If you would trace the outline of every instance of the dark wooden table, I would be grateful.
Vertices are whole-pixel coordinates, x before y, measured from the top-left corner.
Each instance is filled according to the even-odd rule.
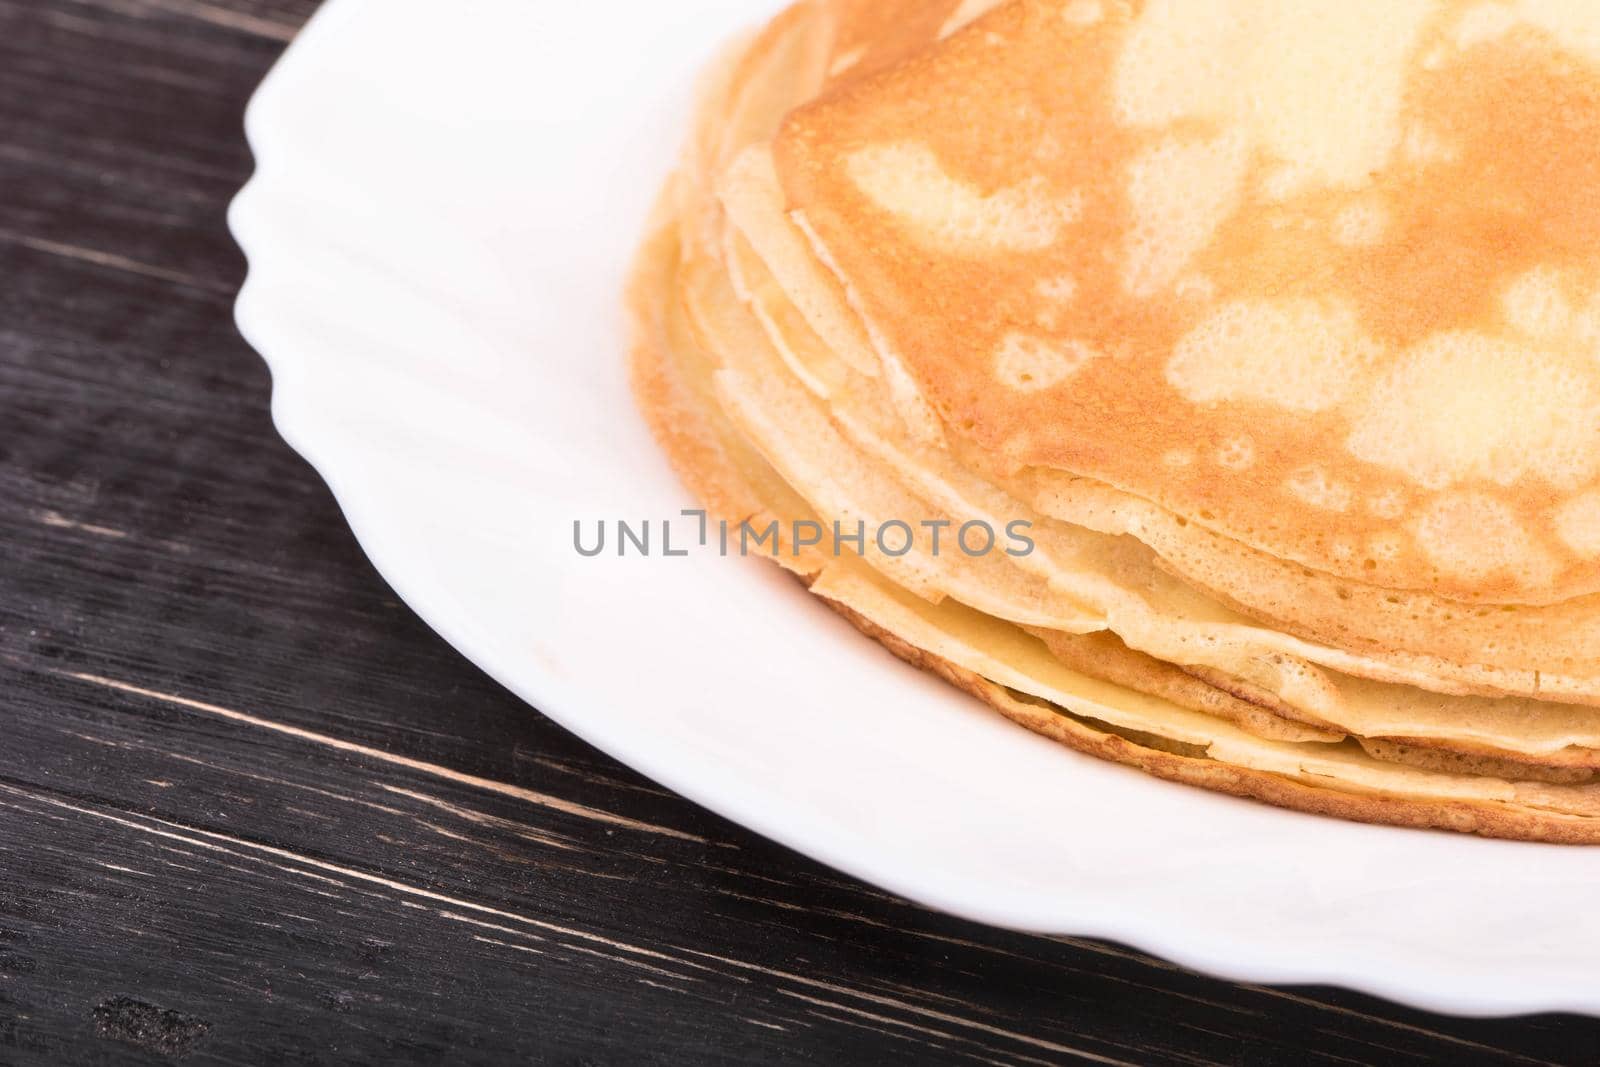
[[[927,912],[848,879],[699,810],[574,739],[496,686],[426,629],[366,564],[322,482],[278,439],[268,418],[268,373],[233,328],[230,306],[245,267],[224,226],[225,205],[251,170],[240,115],[254,86],[315,5],[313,0],[0,0],[0,885],[0,1063],[437,1061],[760,1063],[918,1062],[1347,1063],[1594,1061],[1600,1024],[1567,1016],[1495,1021],[1440,1018],[1343,991],[1230,986],[1104,943],[1011,934]],[[441,17],[470,14],[441,0]]]

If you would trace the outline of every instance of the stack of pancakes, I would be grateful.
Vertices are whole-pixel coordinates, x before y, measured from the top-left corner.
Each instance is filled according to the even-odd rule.
[[[1021,724],[1079,749],[1171,779],[1346,818],[1563,842],[1600,841],[1600,25],[1600,7],[1557,0],[1006,0],[804,0],[723,56],[707,76],[683,164],[664,193],[632,281],[634,386],[654,432],[683,479],[714,516],[756,527],[843,529],[846,543],[782,544],[773,557],[892,651],[968,690]],[[954,543],[963,525],[1001,535],[987,553]]]

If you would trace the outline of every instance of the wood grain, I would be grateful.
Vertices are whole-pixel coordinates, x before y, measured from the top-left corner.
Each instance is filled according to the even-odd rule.
[[[365,563],[325,488],[270,427],[267,371],[234,332],[230,304],[245,268],[224,227],[225,205],[251,169],[239,119],[252,88],[315,5],[309,0],[0,0],[0,738],[0,1063],[412,1062],[931,1063],[1556,1063],[1592,1061],[1600,1025],[1581,1019],[1448,1020],[1339,991],[1234,987],[1105,943],[1014,935],[930,913],[838,875],[697,809],[577,741],[488,681],[422,626]]]

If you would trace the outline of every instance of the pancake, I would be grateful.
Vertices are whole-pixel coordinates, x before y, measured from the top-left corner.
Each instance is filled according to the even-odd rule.
[[[1059,531],[1064,536],[1071,535],[1076,547],[1062,549],[1062,555],[1078,557],[1094,556],[1099,562],[1078,564],[1094,570],[1101,576],[1114,571],[1123,571],[1125,582],[1142,592],[1146,608],[1160,604],[1168,615],[1199,617],[1207,621],[1208,636],[1217,637],[1217,624],[1229,621],[1228,614],[1217,604],[1208,605],[1189,590],[1169,581],[1151,568],[1147,559],[1128,558],[1138,550],[1126,544],[1113,545],[1085,530],[1070,531],[1064,528]],[[1324,664],[1391,679],[1413,677],[1392,667],[1367,663],[1333,648],[1314,648],[1298,642],[1286,641],[1282,635],[1256,629],[1251,634],[1261,653],[1297,652]],[[915,471],[908,468],[905,459],[893,451],[895,447],[862,428],[862,421],[873,422],[871,415],[871,402],[853,412],[836,407],[833,413],[835,422],[859,445],[871,444],[877,450],[872,460],[905,471],[911,478],[922,474],[921,485],[925,488],[938,482],[929,470]],[[1483,708],[1495,708],[1506,714],[1520,714],[1517,701],[1433,701],[1444,710],[1432,717],[1447,724],[1453,714],[1466,721],[1481,720]],[[940,503],[969,515],[987,512],[991,523],[999,524],[995,514],[1027,514],[1026,509],[1016,501],[992,500],[986,506],[974,502],[973,492],[958,500],[952,497],[947,483]],[[1366,733],[1358,723],[1371,724],[1370,712],[1364,719],[1350,719],[1354,712],[1347,707],[1339,711],[1327,703],[1311,703],[1305,710],[1333,716],[1340,726]],[[1542,709],[1543,717],[1564,719],[1568,731],[1590,718],[1585,711],[1563,712],[1553,709]],[[1398,698],[1368,698],[1364,702],[1367,707],[1406,704],[1417,707],[1417,700],[1403,694]],[[794,420],[774,415],[774,421],[787,424],[777,431],[791,438],[800,435],[800,429]],[[776,368],[755,366],[750,375],[769,381],[779,376]],[[780,453],[804,452],[806,448],[773,442],[769,439],[768,448]],[[755,346],[742,346],[735,359],[749,367]],[[829,466],[866,466],[860,462],[830,458],[822,462]],[[1111,628],[1127,633],[1134,623],[1126,618],[1120,623],[1110,623]],[[1042,566],[1049,573],[1045,552],[1024,562]],[[1062,586],[1072,580],[1057,569],[1052,574]],[[1359,687],[1358,679],[1341,680],[1342,687]],[[1429,684],[1447,691],[1452,687],[1432,679]],[[791,317],[775,311],[765,321]],[[800,406],[805,401],[791,397],[785,403]],[[1035,527],[1043,528],[1048,524],[1034,515]],[[937,472],[948,478],[955,476],[949,469]],[[911,447],[903,438],[897,446],[902,449]],[[1182,655],[1169,645],[1167,655]],[[1234,628],[1244,621],[1236,617],[1231,621]],[[1036,529],[1035,538],[1042,542],[1046,539]],[[836,369],[832,375],[836,380],[843,372]],[[1527,728],[1525,722],[1518,726],[1519,733]],[[926,452],[921,458],[925,463],[931,458]],[[1505,695],[1490,688],[1490,695]],[[1084,598],[1093,599],[1093,593],[1083,593]],[[1213,659],[1212,665],[1229,662]],[[857,511],[866,505],[855,504]],[[1370,692],[1373,687],[1366,687],[1362,692]],[[1108,558],[1120,555],[1120,561]],[[1457,686],[1468,691],[1471,687]]]
[[[1006,478],[990,470],[984,472],[1011,493],[1013,514],[1025,499],[1040,513],[1109,533],[1131,533],[1151,545],[1166,567],[1246,614],[1309,641],[1340,644],[1363,654],[1364,664],[1342,664],[1348,669],[1389,680],[1416,681],[1430,675],[1442,691],[1498,695],[1517,694],[1592,703],[1600,692],[1591,664],[1600,662],[1600,598],[1590,597],[1543,607],[1471,606],[1422,594],[1391,591],[1309,572],[1302,566],[1274,559],[1194,527],[1145,501],[1090,480],[1040,475]],[[758,187],[774,179],[754,148],[734,161],[717,186],[730,217],[757,250],[783,264],[795,256],[801,232],[776,209],[778,191]],[[799,312],[820,332],[846,333],[835,324],[849,313],[847,295],[818,284],[808,288],[806,307],[782,311],[772,306],[770,289],[751,296],[765,321]],[[891,399],[908,428],[925,443],[942,444],[950,439],[943,426],[909,386],[902,368],[885,364]],[[1225,592],[1206,579],[1230,567],[1249,581]],[[785,351],[815,351],[819,345],[791,332],[787,339],[774,338]],[[817,365],[811,369],[837,383],[838,373]],[[734,255],[734,273],[749,272]],[[825,397],[830,388],[811,383]],[[792,279],[805,272],[787,268]],[[970,447],[961,458],[973,459]]]
[[[952,602],[937,606],[894,587],[856,565],[834,559],[809,576],[813,590],[898,654],[950,679],[1029,728],[1093,754],[1127,763],[1167,778],[1312,811],[1374,821],[1561,842],[1587,842],[1600,838],[1600,792],[1589,787],[1410,768],[1367,756],[1347,744],[1270,742],[1230,725],[1225,719],[1186,711],[1178,705],[1070,670],[1027,634]],[[671,286],[660,274],[671,271],[669,226],[645,250],[634,292],[640,313],[633,360],[635,379],[654,421],[671,424],[677,432],[665,439],[669,453],[697,482],[706,499],[736,498],[754,490],[740,479],[762,480],[755,461],[703,464],[707,441],[738,455],[737,438],[718,438],[715,411],[686,379],[694,373],[681,362],[695,351],[683,334],[669,330]]]
[[[990,457],[1099,479],[1242,544],[1339,578],[1487,603],[1545,604],[1600,590],[1600,370],[1592,355],[1600,329],[1600,212],[1592,192],[1600,173],[1600,14],[1583,5],[1331,0],[1123,4],[1014,0],[894,66],[835,90],[789,114],[771,147],[786,199],[939,416]]]
[[[971,561],[916,553],[921,568],[912,582],[898,577],[904,561],[882,559],[869,548],[864,558],[890,578],[936,602],[947,595],[1009,621],[1050,630],[1059,648],[1076,632],[1114,631],[1137,648],[1195,667],[1209,666],[1223,691],[1273,690],[1275,706],[1304,724],[1365,735],[1464,742],[1479,752],[1492,747],[1505,756],[1593,762],[1595,755],[1565,750],[1600,747],[1600,717],[1588,709],[1516,697],[1480,697],[1434,693],[1422,688],[1381,683],[1327,669],[1287,653],[1299,652],[1321,663],[1342,662],[1338,649],[1314,648],[1255,626],[1162,575],[1137,543],[1111,539],[1088,530],[1057,527],[1051,540],[1047,520],[1039,519],[1032,535],[1042,548],[1026,561],[1054,578],[1041,588],[1036,575],[981,572]],[[727,348],[716,380],[719,403],[750,441],[804,491],[822,517],[904,515],[978,517],[1025,513],[1017,503],[994,502],[989,509],[956,493],[912,497],[908,484],[896,484],[884,440],[871,458],[850,447],[864,436],[852,437],[807,397],[798,380],[785,381],[784,368],[765,345],[747,335]],[[1044,590],[1073,591],[1071,601],[1051,600]],[[925,490],[939,482],[931,478],[917,485]],[[833,472],[852,471],[849,482]],[[853,417],[870,419],[862,408]]]
[[[920,535],[906,553],[883,553],[869,540],[853,558],[811,549],[774,557],[890,649],[948,678],[1032,729],[1163,776],[1296,807],[1379,821],[1560,841],[1589,841],[1598,803],[1588,786],[1600,759],[1600,714],[1583,705],[1600,694],[1583,641],[1593,599],[1535,591],[1527,603],[1507,603],[1504,567],[1466,591],[1426,575],[1418,588],[1388,586],[1393,570],[1364,566],[1360,582],[1240,532],[1212,511],[1186,516],[1178,496],[1114,482],[1106,468],[1044,464],[989,444],[973,419],[957,417],[903,343],[896,314],[923,314],[922,330],[974,314],[958,289],[929,312],[839,255],[818,218],[832,207],[800,200],[783,170],[784,142],[815,115],[860,97],[892,115],[898,79],[926,80],[967,35],[999,52],[1034,47],[1039,4],[890,3],[895,19],[854,0],[794,6],[710,75],[681,174],[668,186],[629,294],[635,320],[634,379],[643,410],[681,477],[712,513],[736,521],[865,521],[873,529],[898,516],[943,522],[1028,520],[1036,551],[1022,556],[941,554]],[[995,257],[967,243],[973,232],[1035,242],[1016,208],[1028,200],[917,184],[931,173],[920,164],[889,182],[918,203],[888,221],[937,229],[919,239],[928,265]],[[989,373],[1026,392],[1059,369],[1046,349],[1023,345],[993,360]],[[1077,396],[1077,367],[1039,432],[1093,410],[1097,398]],[[1008,247],[995,277],[1036,266],[1045,248]],[[1055,5],[1059,18],[1082,30],[1113,5]],[[1079,445],[1110,449],[1127,427],[1103,418]],[[1050,274],[1033,284],[1076,304],[1076,284]],[[875,248],[880,272],[901,253],[891,241]],[[1025,31],[1008,36],[990,24],[1020,18]],[[943,364],[962,363],[959,328]],[[1402,609],[1424,620],[1408,629],[1396,623]],[[1114,357],[1137,372],[1137,352]]]
[[[1219,717],[1189,712],[1176,704],[1073,671],[1027,634],[954,602],[935,606],[846,561],[832,560],[807,576],[813,590],[898,654],[948,678],[1031,729],[1096,755],[1141,767],[1160,776],[1312,811],[1401,825],[1447,828],[1503,836],[1567,842],[1600,840],[1600,791],[1591,787],[1417,769],[1372,758],[1344,743],[1299,743],[1261,739]],[[632,372],[653,423],[674,428],[662,443],[706,500],[748,499],[765,480],[760,464],[732,438],[718,434],[716,409],[693,383],[695,349],[685,333],[671,329],[673,230],[662,226],[642,253],[631,300],[637,316]]]

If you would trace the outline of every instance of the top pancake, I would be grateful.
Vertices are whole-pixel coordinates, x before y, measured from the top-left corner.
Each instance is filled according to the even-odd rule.
[[[1372,586],[1474,600],[1541,605],[1600,589],[1600,150],[1600,9],[1586,3],[1325,0],[1123,4],[1102,0],[1012,0],[987,13],[966,2],[875,46],[872,69],[844,79],[785,121],[773,149],[785,196],[869,323],[881,356],[900,361],[947,428],[1008,469],[1053,468],[1105,482],[1260,551]]]

